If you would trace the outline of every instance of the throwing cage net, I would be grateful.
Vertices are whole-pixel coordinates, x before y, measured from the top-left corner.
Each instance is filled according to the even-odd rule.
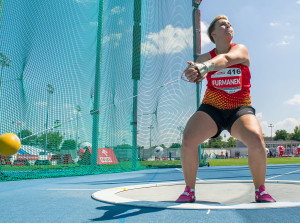
[[[180,77],[186,66],[186,61],[194,60],[200,52],[200,1],[181,0],[163,1],[159,0],[147,1],[64,0],[42,1],[34,0],[10,1],[0,0],[0,59],[1,71],[0,94],[0,134],[11,132],[19,136],[22,144],[18,153],[9,157],[0,156],[1,180],[11,180],[93,174],[128,171],[149,168],[151,160],[160,160],[159,167],[167,167],[173,163],[180,166],[180,152],[183,129],[188,119],[196,110],[200,102],[201,84],[193,84],[181,81]],[[203,149],[199,149],[200,164],[204,164]],[[155,152],[157,147],[163,147],[159,154]]]

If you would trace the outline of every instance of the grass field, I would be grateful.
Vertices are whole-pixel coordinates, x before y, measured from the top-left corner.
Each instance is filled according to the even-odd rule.
[[[72,169],[75,171],[78,169],[88,169],[91,167],[88,165],[83,165],[81,166],[77,164],[70,164],[68,165],[47,165],[41,166],[37,165],[25,166],[10,166],[12,165],[1,166],[1,171],[32,171],[44,169],[45,170],[49,169],[53,170],[58,169],[56,170]],[[161,161],[141,161],[138,166],[146,168],[147,167],[159,167],[163,168],[174,167],[180,167],[181,165],[180,160],[163,160]],[[207,162],[209,162],[210,166],[227,166],[244,165],[248,165],[248,159],[244,158],[242,159],[208,159]],[[282,158],[268,158],[268,164],[291,164],[300,163],[300,157],[286,157]],[[126,162],[122,162],[119,164],[103,165],[97,166],[99,169],[103,168],[104,170],[126,168],[132,169],[132,164],[130,160]]]
[[[56,177],[61,177],[74,176],[95,174],[110,173],[115,173],[131,171],[140,170],[150,168],[181,168],[181,164],[180,160],[173,160],[171,161],[166,160],[162,161],[144,161],[138,162],[133,169],[131,161],[121,162],[119,164],[101,165],[94,166],[88,165],[71,164],[65,165],[41,165],[19,166],[12,166],[10,165],[0,166],[0,181],[9,181],[29,179],[47,178]],[[248,165],[248,159],[210,159],[206,161],[209,162],[210,166],[225,166]],[[268,158],[268,164],[296,164],[300,163],[300,157],[288,157],[284,158]]]
[[[248,159],[208,159],[210,160],[206,160],[210,163],[210,166],[225,166],[244,165],[248,165]],[[291,164],[300,163],[300,157],[286,157],[282,158],[268,158],[267,164]],[[159,166],[172,166],[181,165],[180,161],[145,161],[140,163],[142,164],[140,165],[147,166],[154,166],[152,167]]]

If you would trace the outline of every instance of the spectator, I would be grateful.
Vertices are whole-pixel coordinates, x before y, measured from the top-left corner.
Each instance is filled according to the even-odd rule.
[[[288,145],[287,147],[286,154],[290,154],[291,153],[291,149]]]

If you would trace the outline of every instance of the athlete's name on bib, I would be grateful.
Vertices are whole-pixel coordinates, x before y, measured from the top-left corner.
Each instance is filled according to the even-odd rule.
[[[234,85],[241,85],[240,79],[227,79],[223,80],[212,80],[212,85],[215,86],[220,86],[231,85],[229,86]]]

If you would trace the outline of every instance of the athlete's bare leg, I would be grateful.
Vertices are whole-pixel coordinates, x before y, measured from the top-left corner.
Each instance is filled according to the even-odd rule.
[[[264,140],[261,128],[256,116],[248,114],[250,115],[244,115],[239,118],[233,125],[231,129],[231,135],[244,143],[248,148],[248,165],[251,172],[253,178],[253,182],[255,186],[255,189],[258,189],[262,185],[264,185],[265,181],[266,171],[267,159],[267,155],[265,147]]]
[[[211,117],[207,114],[201,111],[198,111],[191,117],[186,126],[183,135],[181,154],[181,162],[185,181],[187,186],[188,186],[192,189],[196,188],[195,187],[197,172],[199,165],[198,150],[198,146],[207,139],[213,136],[217,133],[217,126]]]

